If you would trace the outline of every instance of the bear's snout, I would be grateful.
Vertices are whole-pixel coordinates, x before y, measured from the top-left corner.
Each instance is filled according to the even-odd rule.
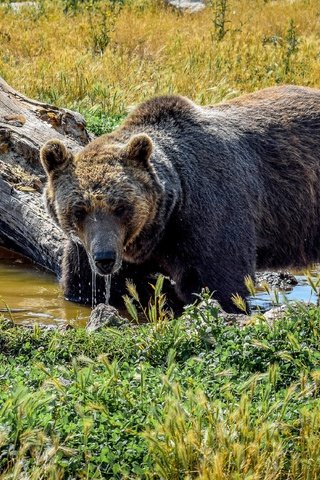
[[[97,272],[101,275],[108,275],[112,273],[113,273],[114,268],[116,261],[116,251],[110,250],[106,251],[104,251],[96,253],[93,258]]]

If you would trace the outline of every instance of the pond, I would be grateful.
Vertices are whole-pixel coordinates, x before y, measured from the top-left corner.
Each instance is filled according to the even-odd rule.
[[[278,304],[281,305],[286,303],[299,301],[307,303],[317,304],[318,297],[308,282],[307,276],[300,271],[291,271],[295,277],[298,283],[296,285],[288,287],[285,291],[278,289],[271,289],[270,294],[260,288],[254,297],[250,297],[249,303],[253,311],[259,309],[265,311]],[[314,265],[310,270],[312,281],[317,282],[320,270],[320,265]]]
[[[54,275],[42,270],[23,257],[0,247],[0,313],[4,312],[6,316],[12,316],[14,322],[27,325],[31,325],[36,322],[43,325],[64,325],[68,323],[79,326],[84,326],[91,312],[90,308],[69,302],[64,300],[62,291]],[[280,303],[284,303],[284,294],[289,301],[300,301],[316,303],[318,299],[307,282],[306,277],[300,272],[294,272],[299,283],[289,290],[279,294]],[[250,299],[252,309],[259,308],[264,311],[272,306],[272,299],[265,291],[259,291],[255,297]],[[319,273],[320,267],[316,266],[311,272],[315,275]]]
[[[59,325],[69,323],[80,325],[85,325],[91,310],[89,307],[84,307],[64,300],[61,289],[54,275],[44,271],[34,265],[26,259],[0,247],[0,312],[6,312],[6,316],[12,316],[14,322],[29,325],[35,322],[47,325]],[[10,308],[10,314],[6,311]]]

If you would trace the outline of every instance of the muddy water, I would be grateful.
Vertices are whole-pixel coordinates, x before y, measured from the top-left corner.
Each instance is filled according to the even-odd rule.
[[[0,311],[7,317],[11,316],[16,323],[31,325],[36,322],[40,324],[51,325],[59,325],[69,323],[80,325],[85,325],[91,310],[90,308],[84,307],[78,305],[64,300],[61,290],[54,276],[37,268],[25,259],[4,249],[0,248]],[[10,310],[10,314],[8,313],[7,306]]]
[[[45,272],[36,267],[27,260],[0,247],[0,310],[6,317],[11,316],[16,323],[31,325],[36,322],[43,325],[59,325],[69,323],[80,326],[84,326],[92,310],[64,300],[61,289],[56,281],[55,276]],[[311,288],[308,284],[305,276],[298,272],[294,272],[298,281],[297,285],[283,294],[279,293],[280,304],[285,302],[284,295],[288,301],[300,301],[316,303],[317,299]],[[259,292],[250,302],[252,309],[259,308],[263,311],[271,307],[274,300],[274,295],[263,292]],[[319,274],[320,269],[318,265],[313,275]]]

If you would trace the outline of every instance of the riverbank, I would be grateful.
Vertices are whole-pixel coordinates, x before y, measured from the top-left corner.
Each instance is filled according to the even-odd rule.
[[[119,330],[108,328],[92,333],[79,329],[59,331],[17,327],[5,320],[1,320],[0,337],[0,426],[0,470],[3,478],[91,478],[170,479],[191,478],[216,480],[245,478],[258,479],[304,479],[320,477],[320,373],[319,339],[320,335],[320,309],[301,305],[290,307],[284,319],[271,323],[260,317],[244,327],[225,324],[206,295],[201,307],[189,307],[181,319],[168,321],[164,318],[147,325]]]

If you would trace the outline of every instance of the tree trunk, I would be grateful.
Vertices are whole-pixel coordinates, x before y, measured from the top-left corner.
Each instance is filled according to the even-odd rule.
[[[0,244],[25,255],[36,263],[60,275],[60,267],[65,238],[64,234],[54,223],[44,208],[41,195],[45,180],[45,176],[39,160],[39,150],[48,139],[59,138],[74,152],[90,141],[90,136],[85,127],[85,122],[81,114],[65,109],[59,109],[53,106],[32,100],[15,91],[0,77]]]

